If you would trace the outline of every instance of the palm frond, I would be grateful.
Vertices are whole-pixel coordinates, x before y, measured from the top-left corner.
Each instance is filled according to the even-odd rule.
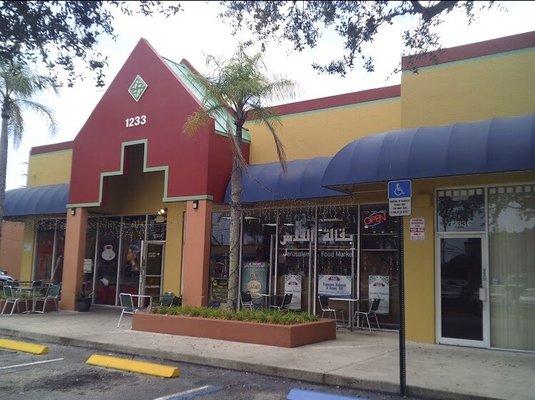
[[[11,103],[8,109],[8,113],[9,117],[8,122],[8,135],[10,134],[12,137],[14,147],[18,148],[22,141],[24,130],[24,120],[20,106],[16,103]]]
[[[187,134],[193,134],[197,131],[208,125],[212,118],[215,118],[214,114],[221,110],[223,108],[218,104],[206,108],[202,108],[197,111],[193,114],[188,117],[184,126],[184,132]]]
[[[41,104],[31,100],[25,99],[17,99],[15,102],[28,109],[35,112],[40,115],[46,118],[48,122],[49,131],[51,135],[55,135],[57,132],[57,125],[54,117],[52,111],[47,107]]]
[[[284,146],[278,135],[277,131],[276,126],[281,126],[282,124],[280,117],[276,114],[272,108],[262,107],[258,105],[252,105],[252,111],[255,115],[256,119],[251,122],[255,123],[259,123],[263,125],[268,129],[272,136],[274,141],[277,153],[278,159],[284,172],[286,172],[287,168],[286,163],[286,155],[285,151]]]

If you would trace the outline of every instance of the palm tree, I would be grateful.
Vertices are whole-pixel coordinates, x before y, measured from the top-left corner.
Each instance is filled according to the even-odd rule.
[[[231,178],[230,222],[229,243],[229,271],[227,307],[232,309],[236,306],[238,282],[239,234],[241,215],[242,172],[246,170],[247,165],[242,152],[243,128],[247,120],[264,125],[272,135],[281,165],[285,170],[285,154],[283,146],[277,134],[277,128],[282,123],[273,108],[266,107],[265,102],[293,96],[294,84],[290,80],[268,76],[260,53],[250,56],[241,45],[234,54],[229,60],[219,61],[212,56],[207,56],[207,66],[214,65],[215,70],[211,77],[205,77],[195,71],[191,71],[192,79],[203,92],[203,107],[189,117],[185,125],[185,133],[194,133],[204,126],[213,118],[221,117],[227,120],[227,135],[233,150],[233,164]]]
[[[0,238],[1,236],[1,226],[4,215],[4,210],[8,149],[8,139],[11,135],[15,148],[21,143],[24,132],[24,125],[23,110],[28,110],[33,111],[45,116],[49,123],[49,129],[52,135],[56,132],[56,125],[52,113],[47,107],[32,100],[37,93],[47,88],[52,88],[57,94],[57,88],[54,84],[51,78],[41,76],[33,73],[23,65],[13,64],[0,64],[0,95],[1,115],[2,123],[0,137]]]

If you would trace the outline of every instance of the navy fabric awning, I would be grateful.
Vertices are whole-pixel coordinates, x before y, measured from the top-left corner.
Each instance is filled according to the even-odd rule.
[[[345,185],[380,182],[398,179],[422,178],[529,170],[535,169],[535,114],[509,118],[499,118],[469,123],[460,123],[452,125],[409,129],[365,137],[348,144],[334,156],[326,169],[322,182],[323,186],[341,189]]]
[[[287,171],[284,172],[279,162],[264,164],[250,165],[243,174],[243,189],[241,199],[242,203],[251,203],[269,201],[307,199],[325,197],[339,196],[341,193],[322,187],[321,183],[325,169],[331,159],[329,156],[309,159],[297,160],[287,162]],[[225,198],[226,203],[230,203],[230,182],[227,187]]]
[[[54,214],[65,214],[68,200],[69,188],[69,184],[54,185],[26,188],[20,188],[7,191],[5,199],[4,214],[5,217],[16,217],[33,215]]]

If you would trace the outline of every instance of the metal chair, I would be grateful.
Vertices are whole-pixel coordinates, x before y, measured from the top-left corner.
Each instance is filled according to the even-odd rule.
[[[342,322],[344,322],[344,310],[339,310],[332,308],[329,307],[328,300],[328,296],[324,295],[318,295],[318,298],[321,310],[322,311],[321,318],[324,318],[324,316],[327,312],[327,314],[332,313],[334,317],[335,320],[338,321],[337,314],[337,312],[340,313]]]
[[[59,309],[58,304],[58,300],[60,292],[60,285],[52,285],[47,288],[45,296],[34,298],[34,304],[33,308],[36,313],[44,314],[46,310],[46,306],[49,301],[51,301],[54,303],[56,311],[60,310]],[[42,310],[36,310],[38,300],[43,302]]]
[[[6,283],[3,288],[3,289],[5,300],[4,306],[3,306],[1,314],[4,314],[8,304],[12,304],[10,315],[14,314],[15,307],[17,307],[17,309],[20,313],[20,300],[21,300],[17,294],[16,290],[10,285]]]
[[[293,295],[294,294],[285,294],[281,303],[279,304],[274,304],[269,307],[271,308],[278,309],[279,311],[283,310],[287,310],[289,305],[291,302]]]
[[[366,319],[368,326],[370,333],[371,331],[371,327],[369,319],[370,316],[374,316],[378,329],[380,329],[380,327],[376,313],[379,307],[380,301],[381,300],[377,298],[373,298],[368,300],[369,308],[368,306],[368,311],[356,311],[355,314],[355,319],[357,319],[359,315],[363,315]]]
[[[254,306],[254,303],[253,303],[251,294],[247,292],[242,291],[241,293],[240,302],[241,300],[241,305],[243,308],[247,308],[251,310],[253,310]]]
[[[132,315],[137,312],[141,310],[148,310],[151,306],[149,303],[149,307],[139,307],[134,306],[133,295],[129,293],[120,293],[119,297],[120,301],[120,304],[122,308],[121,314],[118,322],[117,327],[120,327],[123,315],[126,314]]]

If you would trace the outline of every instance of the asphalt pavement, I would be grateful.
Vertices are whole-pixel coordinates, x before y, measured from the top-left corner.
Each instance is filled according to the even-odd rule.
[[[84,363],[89,356],[96,352],[86,349],[57,345],[49,345],[49,353],[43,356],[0,350],[0,391],[2,400],[37,399],[72,400],[76,399],[145,400],[226,399],[243,399],[266,400],[285,399],[292,388],[318,391],[331,394],[373,400],[400,399],[396,396],[358,391],[329,386],[321,386],[288,379],[284,379],[256,374],[203,366],[122,355],[116,356],[179,366],[181,371],[180,377],[168,379],[89,366]]]

